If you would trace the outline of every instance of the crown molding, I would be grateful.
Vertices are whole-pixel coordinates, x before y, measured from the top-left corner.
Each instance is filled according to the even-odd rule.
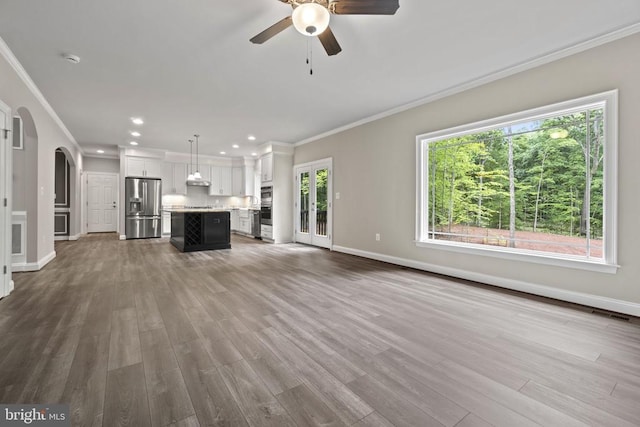
[[[521,63],[448,88],[428,96],[394,108],[359,120],[305,139],[293,144],[295,147],[310,143],[329,136],[411,109],[493,82],[536,67],[553,62],[572,55],[609,43],[640,32],[640,23],[637,23],[593,38],[565,48],[560,49],[555,51]]]
[[[63,122],[30,77],[4,40],[0,36],[0,55],[9,63],[16,73],[41,105],[66,136],[79,151],[83,156],[85,153]]]

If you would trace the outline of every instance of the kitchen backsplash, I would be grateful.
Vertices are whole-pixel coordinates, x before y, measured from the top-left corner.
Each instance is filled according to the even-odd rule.
[[[256,197],[240,197],[218,196],[209,196],[207,187],[199,187],[189,186],[187,189],[187,195],[166,195],[162,197],[162,205],[166,207],[169,206],[196,206],[201,207],[205,206],[220,207],[251,207],[256,200]]]

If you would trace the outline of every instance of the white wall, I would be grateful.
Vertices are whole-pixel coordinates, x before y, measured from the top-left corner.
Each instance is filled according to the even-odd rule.
[[[71,156],[70,162],[75,168],[76,173],[72,177],[72,190],[80,187],[79,171],[82,167],[82,156],[77,146],[53,119],[6,58],[12,55],[5,46],[0,46],[0,100],[9,105],[14,113],[23,106],[30,112],[34,122],[38,138],[38,150],[35,170],[29,172],[37,175],[36,182],[37,199],[35,205],[35,209],[31,208],[27,213],[29,217],[37,218],[37,247],[34,261],[43,265],[55,255],[54,246],[54,162],[55,150],[59,147],[64,148]],[[76,191],[72,199],[74,206],[72,213],[71,233],[79,233],[80,225],[79,202],[79,193]]]
[[[407,260],[409,264],[423,263],[437,266],[442,271],[460,271],[468,277],[483,277],[494,284],[508,286],[523,282],[534,285],[535,290],[548,295],[586,295],[591,304],[640,315],[640,246],[638,168],[640,152],[640,33],[527,71],[296,147],[294,165],[329,157],[334,159],[334,192],[341,192],[341,199],[334,201],[334,245]],[[620,268],[616,275],[540,265],[417,247],[414,243],[416,207],[416,135],[477,121],[610,90],[619,89],[619,187],[618,250]],[[374,238],[375,233],[381,233],[383,239],[377,243]],[[610,306],[608,298],[616,300]]]
[[[117,174],[120,173],[120,163],[119,159],[113,159],[92,157],[84,156],[84,172],[113,173]]]

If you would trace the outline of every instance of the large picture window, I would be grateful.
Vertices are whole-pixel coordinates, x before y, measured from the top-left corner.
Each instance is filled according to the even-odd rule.
[[[617,138],[617,92],[613,91],[481,122],[418,136],[419,166],[417,241],[419,245],[488,253],[527,260],[585,267],[615,271],[615,229]]]

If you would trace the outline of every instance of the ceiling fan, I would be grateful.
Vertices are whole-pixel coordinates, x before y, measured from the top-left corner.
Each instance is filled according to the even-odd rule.
[[[285,18],[250,39],[251,43],[261,44],[268,40],[292,25],[302,34],[310,37],[314,35],[318,37],[328,55],[336,55],[342,50],[329,26],[330,14],[343,15],[393,15],[399,7],[399,0],[278,0],[284,3],[290,4],[294,9],[292,15]]]

